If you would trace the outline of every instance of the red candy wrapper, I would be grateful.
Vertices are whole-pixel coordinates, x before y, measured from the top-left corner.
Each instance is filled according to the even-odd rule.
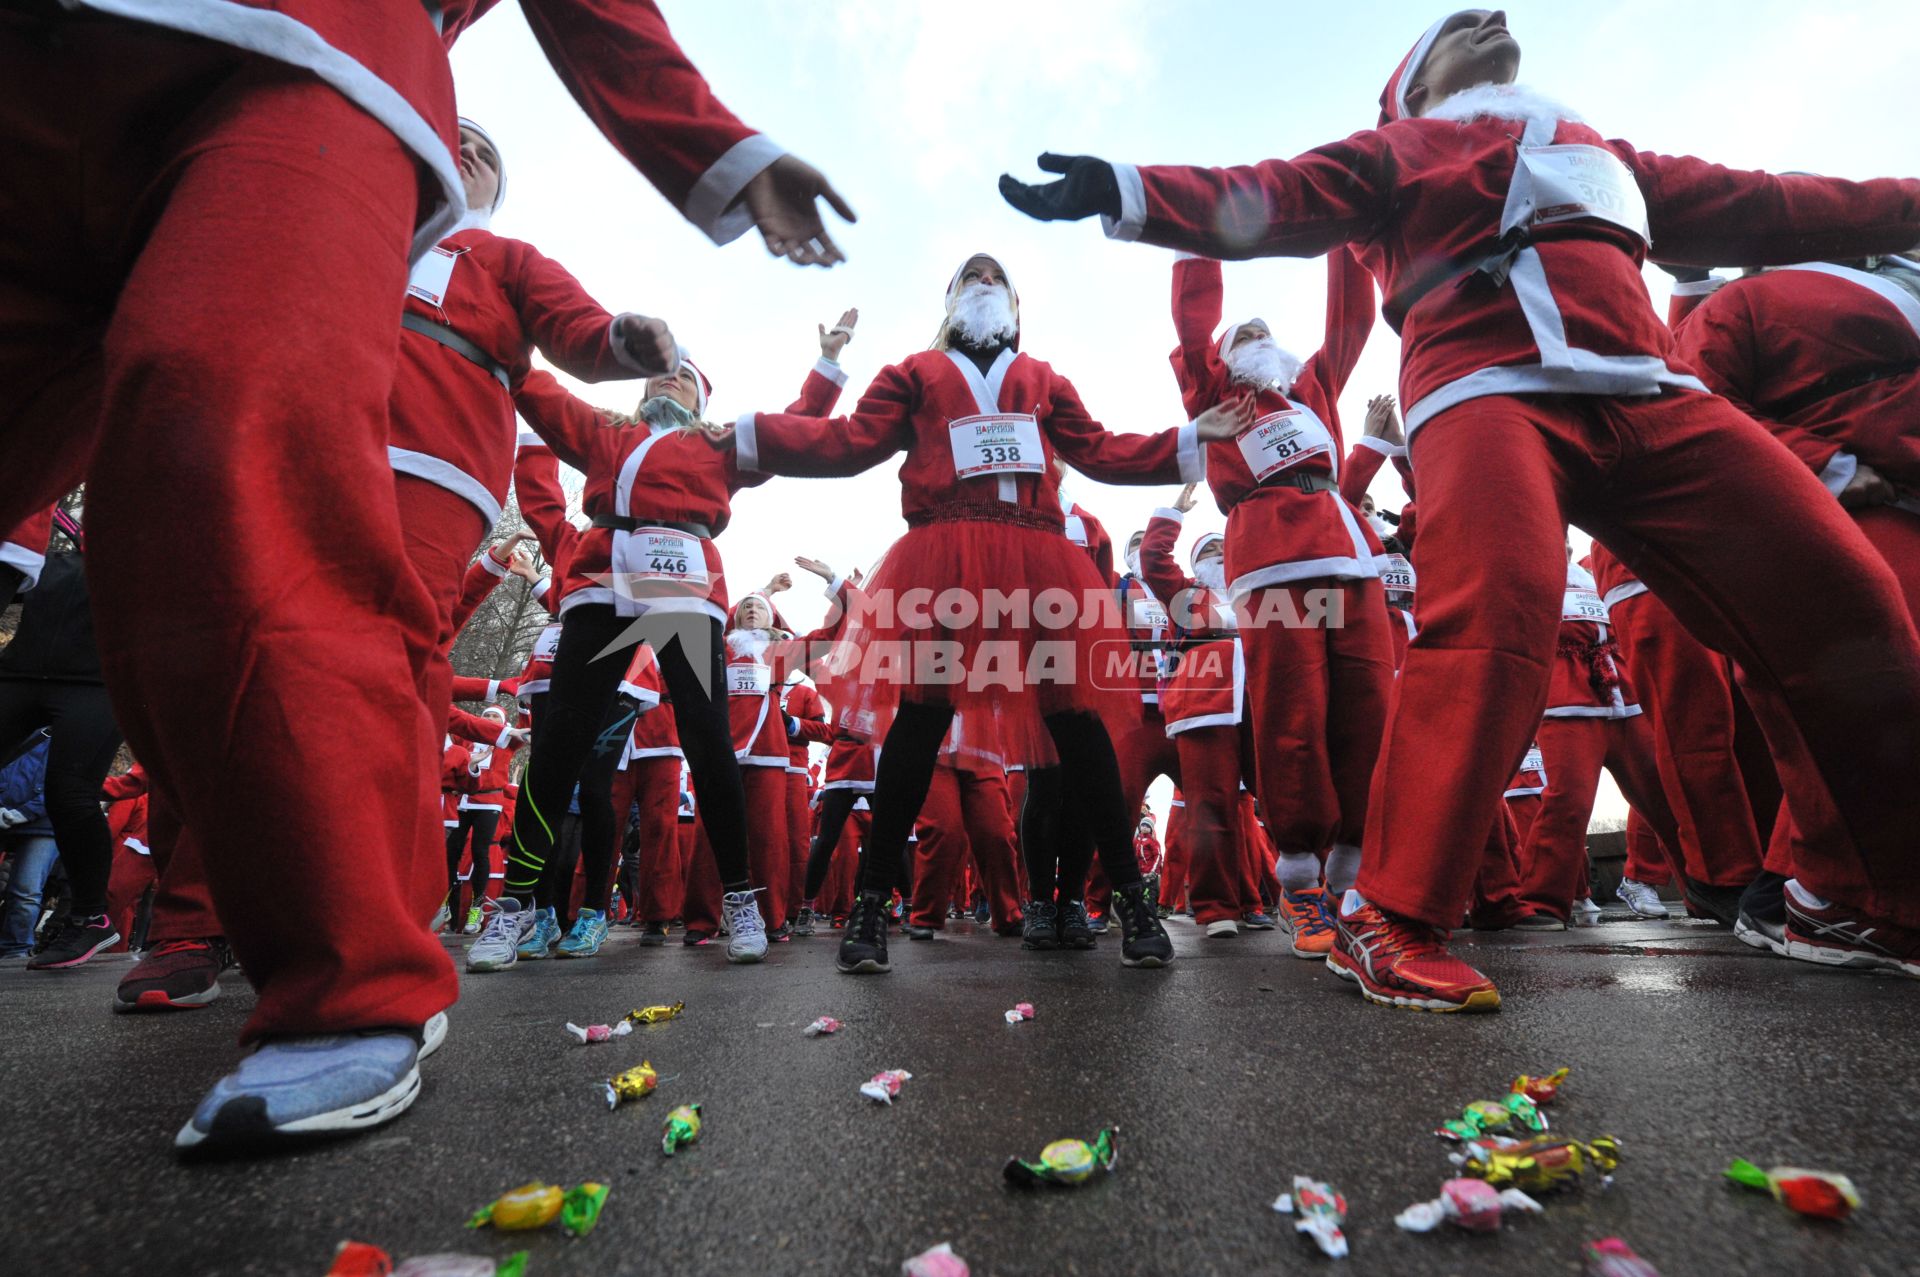
[[[1624,1241],[1616,1237],[1588,1243],[1583,1247],[1584,1268],[1582,1277],[1661,1277],[1657,1270],[1634,1252]]]
[[[952,1251],[950,1244],[942,1243],[903,1262],[901,1266],[901,1277],[970,1277],[970,1269],[967,1263]]]
[[[1510,1093],[1525,1095],[1539,1105],[1545,1105],[1551,1103],[1570,1074],[1570,1068],[1563,1067],[1550,1074],[1538,1077],[1523,1074],[1515,1078],[1510,1087]]]
[[[1007,1023],[1015,1024],[1035,1018],[1035,1011],[1033,1005],[1029,1002],[1020,1002],[1003,1014]]]
[[[803,1031],[806,1036],[813,1037],[832,1034],[838,1032],[843,1026],[842,1022],[832,1017],[823,1016],[810,1023]]]
[[[860,1087],[860,1093],[864,1096],[891,1105],[893,1097],[899,1094],[904,1082],[911,1079],[912,1074],[905,1070],[896,1069],[878,1073]]]
[[[624,1020],[615,1025],[598,1024],[587,1026],[580,1026],[570,1022],[565,1026],[568,1033],[580,1044],[601,1043],[630,1034],[633,1030],[631,1023]]]

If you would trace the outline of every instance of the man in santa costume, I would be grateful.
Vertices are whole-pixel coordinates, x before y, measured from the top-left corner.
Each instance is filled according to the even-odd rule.
[[[181,1145],[377,1125],[407,1108],[417,1093],[423,1027],[456,996],[455,978],[412,889],[435,827],[440,723],[427,705],[436,631],[433,602],[404,559],[384,423],[400,344],[396,316],[409,270],[465,213],[447,46],[491,0],[376,0],[349,7],[304,0],[79,0],[0,14],[0,130],[14,142],[0,179],[8,340],[0,351],[0,447],[10,474],[0,527],[11,526],[84,478],[88,486],[102,655],[121,718],[156,786],[200,838],[221,919],[260,996],[242,1036],[255,1049],[180,1131]],[[802,262],[837,259],[813,206],[825,179],[734,119],[712,96],[649,2],[602,8],[533,0],[522,6],[549,56],[591,118],[687,216],[722,241],[758,223],[772,250]],[[327,704],[330,731],[287,732],[288,706]],[[331,810],[338,792],[356,794],[344,836]]]
[[[1002,177],[1005,197],[1036,218],[1104,216],[1114,236],[1224,257],[1352,252],[1383,289],[1387,321],[1402,333],[1402,393],[1421,508],[1421,628],[1402,669],[1373,790],[1365,869],[1343,908],[1331,966],[1379,1003],[1447,1011],[1498,1007],[1494,984],[1446,949],[1502,789],[1544,710],[1564,579],[1562,529],[1570,517],[1610,547],[1709,645],[1729,652],[1752,677],[1754,707],[1784,771],[1818,775],[1833,793],[1814,854],[1795,866],[1811,902],[1810,925],[1920,954],[1920,884],[1911,850],[1920,838],[1920,798],[1908,775],[1920,748],[1920,648],[1892,575],[1814,477],[1760,427],[1706,388],[1675,356],[1671,335],[1649,305],[1640,267],[1654,239],[1664,260],[1693,264],[1801,260],[1814,242],[1837,254],[1900,252],[1920,241],[1920,180],[1847,181],[1741,172],[1614,143],[1541,95],[1513,85],[1521,58],[1503,13],[1473,10],[1436,21],[1401,61],[1383,91],[1378,126],[1296,157],[1237,168],[1137,167],[1048,154],[1041,163],[1062,179],[1040,187]]]

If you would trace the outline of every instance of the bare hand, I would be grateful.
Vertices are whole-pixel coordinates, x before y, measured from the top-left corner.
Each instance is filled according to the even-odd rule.
[[[784,592],[792,588],[793,582],[791,575],[783,571],[772,577],[763,589],[763,593],[769,596],[780,592]]]
[[[1230,440],[1244,431],[1255,420],[1256,410],[1254,397],[1250,394],[1243,394],[1216,404],[1201,415],[1195,422],[1199,439],[1203,442],[1210,442]]]
[[[507,728],[505,735],[508,748],[523,745],[530,739],[530,729],[519,727]]]
[[[663,375],[678,365],[678,347],[665,320],[629,314],[621,316],[616,335],[633,361],[649,376]]]
[[[531,583],[538,581],[539,577],[536,567],[533,554],[523,548],[515,548],[507,565],[509,573],[527,580]]]
[[[1894,486],[1877,471],[1864,462],[1858,462],[1854,477],[1837,496],[1842,508],[1853,509],[1890,504],[1898,499],[1898,493]]]
[[[1196,494],[1197,484],[1189,483],[1182,490],[1172,507],[1183,515],[1192,511],[1197,503]]]
[[[837,362],[839,354],[852,339],[859,317],[858,308],[850,308],[845,311],[832,329],[819,325],[819,342],[822,356],[828,360]]]
[[[1396,447],[1404,445],[1404,434],[1396,412],[1396,398],[1391,395],[1379,395],[1369,400],[1364,429],[1365,436],[1382,439]]]
[[[833,569],[826,562],[802,556],[795,556],[794,561],[796,566],[829,582],[835,579]]]
[[[725,451],[734,445],[735,427],[731,425],[719,425],[712,423],[702,423],[699,428],[700,435],[714,451]]]
[[[785,257],[796,264],[830,266],[846,260],[827,232],[815,201],[822,198],[849,224],[857,220],[856,214],[820,172],[794,155],[784,155],[749,181],[741,195],[771,254]]]

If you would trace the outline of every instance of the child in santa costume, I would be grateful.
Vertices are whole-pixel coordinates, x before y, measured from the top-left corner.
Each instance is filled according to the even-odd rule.
[[[788,876],[791,860],[787,834],[787,767],[790,760],[788,732],[777,693],[772,647],[787,635],[773,628],[773,608],[764,595],[751,592],[735,608],[727,631],[726,692],[733,748],[741,773],[748,809],[754,815],[748,826],[749,860],[754,880],[762,886],[758,906],[767,933],[786,938]]]
[[[888,971],[884,915],[907,839],[956,711],[993,716],[1009,762],[1058,762],[1074,809],[1068,819],[1093,830],[1100,856],[1120,899],[1126,964],[1163,966],[1173,955],[1131,855],[1130,824],[1103,710],[1124,721],[1132,706],[1097,678],[1096,653],[1124,648],[1125,637],[1110,617],[1079,611],[1111,599],[1110,586],[1066,536],[1052,461],[1057,450],[1076,470],[1102,481],[1136,483],[1199,479],[1202,443],[1238,428],[1245,409],[1226,406],[1197,422],[1151,435],[1112,435],[1089,416],[1069,382],[1042,363],[1017,351],[1017,300],[997,259],[975,254],[953,273],[936,346],[881,371],[852,416],[831,421],[791,415],[746,414],[730,436],[740,469],[803,476],[853,476],[906,451],[900,474],[908,533],[890,548],[867,587],[880,606],[854,623],[860,650],[880,657],[857,691],[885,717],[875,790],[873,831],[862,857],[860,897],[838,960],[844,973]],[[984,605],[987,587],[1055,600],[1074,609],[1069,628],[1052,629],[1039,604],[1023,615]]]
[[[1513,86],[1520,54],[1500,12],[1468,11],[1437,21],[1401,61],[1383,92],[1378,126],[1288,160],[1224,169],[1116,166],[1088,157],[1043,157],[1062,180],[1037,188],[1003,177],[1006,198],[1037,218],[1105,216],[1115,236],[1225,257],[1352,252],[1383,289],[1386,319],[1402,334],[1402,393],[1421,508],[1421,627],[1401,672],[1372,793],[1364,872],[1344,908],[1331,965],[1379,1003],[1447,1011],[1498,1007],[1493,982],[1446,950],[1501,791],[1544,710],[1565,566],[1553,552],[1569,516],[1618,553],[1704,642],[1730,653],[1754,679],[1754,706],[1777,756],[1818,772],[1835,798],[1819,854],[1796,866],[1822,925],[1920,953],[1920,884],[1911,850],[1920,838],[1920,795],[1905,778],[1920,750],[1920,648],[1891,575],[1809,472],[1679,362],[1639,272],[1652,240],[1664,260],[1789,262],[1816,242],[1838,253],[1900,252],[1920,240],[1920,181],[1778,177],[1644,152],[1604,136],[1539,95]]]

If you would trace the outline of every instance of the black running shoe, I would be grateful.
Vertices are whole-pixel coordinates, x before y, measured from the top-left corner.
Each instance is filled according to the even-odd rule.
[[[886,899],[876,892],[862,892],[857,898],[839,946],[837,965],[839,971],[850,974],[885,973],[890,971],[887,952],[887,934],[888,916]]]
[[[665,944],[667,937],[667,930],[664,924],[657,922],[644,922],[640,943],[643,947],[657,947]]]
[[[1786,955],[1785,929],[1787,914],[1784,888],[1787,880],[1784,876],[1763,870],[1742,892],[1733,929],[1736,937],[1755,948],[1766,949],[1782,956]]]
[[[1058,902],[1059,924],[1059,947],[1085,950],[1095,947],[1096,927],[1089,920],[1084,900]]]
[[[904,929],[908,939],[914,941],[928,941],[934,937],[935,929],[929,926],[925,926],[909,923]]]
[[[1023,905],[1023,922],[1022,926],[1023,948],[1033,950],[1052,950],[1058,946],[1059,934],[1056,923],[1056,909],[1051,901],[1032,900]]]
[[[1711,921],[1732,929],[1737,920],[1744,888],[1715,886],[1688,881],[1684,884],[1683,897],[1691,915]],[[1784,902],[1781,907],[1784,915]]]
[[[112,1005],[115,1012],[159,1011],[196,1008],[209,1004],[219,996],[218,976],[232,961],[225,939],[221,937],[158,941],[118,983]]]
[[[810,907],[802,905],[793,919],[791,934],[797,937],[811,937],[815,932],[815,915]]]
[[[1170,938],[1158,919],[1154,894],[1145,883],[1115,890],[1112,912],[1118,915],[1123,937],[1122,964],[1130,967],[1159,968],[1175,960]]]
[[[27,970],[66,969],[81,966],[100,951],[119,941],[120,936],[107,915],[102,914],[89,918],[81,918],[68,914],[47,942],[27,961]]]

